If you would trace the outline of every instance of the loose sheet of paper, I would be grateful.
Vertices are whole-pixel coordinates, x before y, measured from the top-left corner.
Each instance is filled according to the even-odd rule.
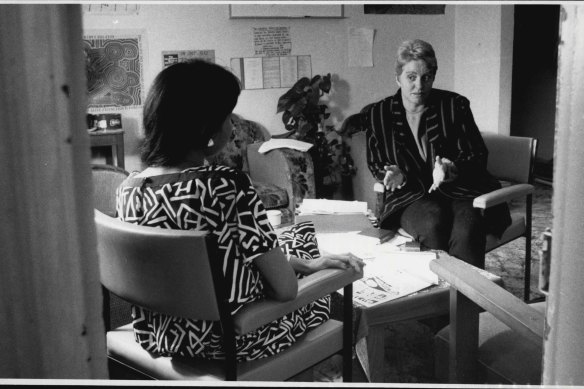
[[[243,59],[243,66],[245,74],[244,83],[244,89],[259,89],[263,88],[263,74],[262,57],[249,57]]]
[[[312,78],[311,57],[308,55],[302,55],[297,57],[298,61],[297,70],[298,68],[298,79],[304,78],[304,77],[308,78]]]
[[[273,138],[261,144],[258,150],[259,153],[264,154],[272,150],[276,149],[285,148],[289,148],[297,150],[304,152],[310,149],[313,145],[310,143],[297,140],[293,139],[289,139],[285,138],[281,139],[276,138],[276,139]]]
[[[279,88],[281,84],[280,77],[280,62],[279,57],[263,57],[262,60],[263,82],[263,88]]]
[[[291,87],[302,77],[312,78],[311,59],[310,55],[303,55],[301,56],[248,57],[240,58],[231,58],[230,66],[234,74],[242,81],[244,89],[258,89],[281,88]]]
[[[348,67],[373,67],[373,48],[374,32],[375,30],[367,28],[360,28],[350,27],[348,34]]]
[[[267,56],[285,56],[290,55],[292,42],[291,43],[290,31],[290,27],[286,26],[270,26],[266,27],[253,27],[253,35],[254,51],[256,56],[264,55]]]
[[[299,207],[300,215],[329,214],[353,214],[358,213],[367,215],[367,203],[360,201],[345,201],[339,200],[317,199],[304,199],[302,203]]]
[[[298,79],[298,68],[297,57],[282,56],[284,57],[280,57],[280,67],[281,87],[292,87]]]
[[[167,67],[175,63],[182,62],[192,59],[200,59],[205,60],[209,62],[215,63],[215,50],[171,50],[169,51],[162,51],[162,57],[163,67]]]

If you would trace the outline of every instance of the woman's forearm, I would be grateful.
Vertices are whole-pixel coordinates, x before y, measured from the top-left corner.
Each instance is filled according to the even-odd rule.
[[[315,271],[311,263],[311,261],[294,256],[290,256],[290,258],[289,262],[292,267],[296,273],[298,273],[306,275],[311,274]]]

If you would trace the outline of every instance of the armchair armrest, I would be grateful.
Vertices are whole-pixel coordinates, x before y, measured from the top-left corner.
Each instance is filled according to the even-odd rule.
[[[499,320],[521,335],[538,345],[542,345],[545,318],[543,314],[509,292],[497,285],[481,274],[480,269],[453,257],[447,256],[442,256],[430,263],[430,269],[454,288],[483,309],[489,312]]]
[[[473,207],[482,209],[486,209],[498,204],[512,200],[512,199],[532,194],[534,190],[534,186],[530,184],[516,184],[484,194],[475,198],[473,202]]]
[[[280,302],[272,300],[262,300],[245,305],[234,317],[234,326],[236,334],[244,334],[254,330],[295,310],[302,307],[315,300],[344,287],[361,278],[363,274],[352,269],[340,270],[342,269],[325,269],[312,274],[299,280],[299,288],[297,296],[294,300],[287,302]]]

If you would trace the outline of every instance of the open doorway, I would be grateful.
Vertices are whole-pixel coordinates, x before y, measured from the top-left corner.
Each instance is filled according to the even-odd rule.
[[[512,87],[511,128],[511,135],[536,137],[539,142],[535,170],[536,181],[551,185],[553,176],[553,163],[556,99],[556,85],[559,33],[559,25],[560,5],[531,5],[515,5]]]

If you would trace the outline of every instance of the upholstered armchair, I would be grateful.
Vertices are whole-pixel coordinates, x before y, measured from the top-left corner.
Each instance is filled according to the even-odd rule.
[[[303,198],[315,198],[313,162],[309,154],[291,149],[278,149],[270,151],[265,154],[260,154],[258,150],[262,143],[272,138],[268,131],[257,123],[243,118],[234,114],[233,119],[234,128],[231,141],[219,154],[210,159],[209,163],[220,164],[237,168],[248,174],[266,209],[276,209],[282,211],[282,223],[293,222],[296,208]]]
[[[524,289],[524,301],[530,300],[532,221],[533,170],[537,144],[537,139],[527,137],[507,136],[483,132],[482,136],[491,156],[488,160],[487,170],[496,178],[501,181],[503,188],[478,197],[474,199],[473,206],[483,211],[488,208],[506,201],[511,204],[511,214],[512,222],[500,238],[488,233],[485,251],[489,252],[518,238],[524,238],[525,242]],[[354,132],[362,129],[357,125],[352,125],[349,129],[352,136],[349,141],[353,158],[357,172],[353,179],[353,193],[356,200],[366,201],[370,209],[378,216],[380,208],[383,202],[383,185],[378,184],[367,167],[366,154],[366,137],[364,131]]]

